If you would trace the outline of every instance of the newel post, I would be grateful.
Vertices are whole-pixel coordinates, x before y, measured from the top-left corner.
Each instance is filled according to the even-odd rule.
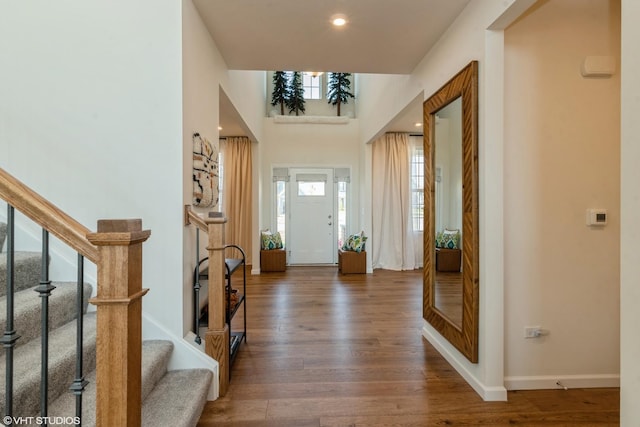
[[[97,279],[97,297],[89,301],[97,307],[97,377],[96,426],[123,426],[132,427],[141,425],[141,394],[142,298],[149,289],[142,289],[142,243],[147,240],[150,234],[150,230],[142,230],[142,222],[139,218],[132,220],[99,220],[97,232],[88,234],[87,239],[98,248]]]
[[[221,216],[205,219],[208,229],[208,243],[207,248],[209,256],[209,299],[209,317],[208,329],[205,335],[205,352],[219,363],[219,393],[221,397],[226,394],[229,382],[229,327],[226,321],[225,270],[225,255],[224,250],[226,218]]]

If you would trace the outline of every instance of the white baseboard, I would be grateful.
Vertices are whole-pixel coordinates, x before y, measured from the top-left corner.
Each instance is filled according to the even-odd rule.
[[[207,399],[210,401],[216,400],[219,396],[219,367],[218,362],[207,355],[204,351],[204,340],[200,346],[195,343],[195,335],[191,331],[184,338],[177,336],[166,329],[149,316],[143,313],[142,318],[142,323],[143,339],[147,340],[152,339],[160,339],[172,341],[174,346],[168,368],[169,370],[184,369],[207,369],[213,372],[213,377],[212,382]]]
[[[505,387],[493,386],[486,386],[462,364],[459,361],[451,351],[450,349],[443,345],[441,341],[442,337],[432,334],[430,330],[423,326],[423,335],[449,363],[481,397],[485,401],[507,401],[507,391]]]
[[[599,374],[595,375],[566,375],[544,376],[515,376],[505,377],[505,386],[507,390],[532,390],[541,389],[584,388],[615,388],[620,387],[620,378],[619,374]]]

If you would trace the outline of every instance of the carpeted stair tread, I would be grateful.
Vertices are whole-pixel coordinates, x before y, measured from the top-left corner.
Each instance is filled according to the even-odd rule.
[[[144,402],[147,397],[161,378],[166,374],[169,362],[174,346],[171,341],[159,340],[149,340],[143,342],[142,363],[142,377],[150,380],[142,382],[141,401]]]
[[[35,339],[15,349],[14,356],[14,388],[13,403],[15,416],[30,416],[39,413],[41,352],[40,339]],[[68,390],[75,376],[76,350],[76,320],[72,321],[52,331],[49,335],[49,400],[51,401]],[[89,372],[95,369],[96,327],[96,318],[95,313],[89,313],[84,316],[83,353],[83,364],[85,372]],[[4,353],[0,357],[0,383],[4,384],[6,380],[5,373],[6,357]],[[4,387],[0,391],[0,409],[4,414],[5,392]]]
[[[203,410],[213,377],[212,371],[201,369],[172,371],[166,372],[173,349],[173,343],[169,341],[152,340],[143,342],[142,351],[142,426],[195,426]],[[14,328],[19,336],[13,354],[13,417],[37,417],[40,413],[41,328],[40,324],[42,299],[35,290],[41,280],[42,255],[38,252],[14,251],[15,278],[14,289]],[[76,283],[56,282],[49,300],[49,374],[48,415],[64,421],[75,415],[76,396],[68,390],[75,378],[76,350]],[[84,314],[83,353],[83,372],[88,383],[83,394],[83,426],[95,426],[96,388],[96,312]],[[6,224],[0,222],[0,328],[4,329],[6,325],[6,297],[7,255],[4,249],[7,229]],[[0,354],[0,384],[6,384],[6,351]],[[83,289],[84,311],[92,292],[91,285],[85,284]],[[0,390],[0,412],[5,413],[5,390],[3,386]]]
[[[25,289],[30,288],[39,284],[41,276],[41,253],[37,252],[14,251],[14,272],[15,276],[14,287],[15,292]],[[5,251],[0,254],[0,296],[6,296],[7,274],[7,255]]]
[[[14,293],[14,329],[21,338],[16,342],[16,347],[21,346],[36,338],[41,336],[41,315],[42,299],[33,287]],[[77,314],[76,305],[76,298],[77,284],[73,282],[55,282],[51,284],[56,286],[49,298],[49,330],[51,331],[75,319]],[[0,298],[0,330],[4,331],[6,323],[6,306],[7,300],[6,295]],[[83,312],[86,308],[92,291],[91,285],[85,283],[83,289]]]
[[[213,376],[211,371],[204,369],[190,369],[188,370],[176,370],[167,372],[144,402],[142,410],[142,425],[146,427],[164,426],[181,427],[192,427],[196,425],[201,415],[207,399],[208,390]]]
[[[173,345],[170,341],[156,340],[143,341],[142,348],[142,402],[149,395],[159,381],[167,372],[168,363],[173,349]],[[96,371],[94,370],[84,378],[89,382],[83,394],[83,413],[82,426],[95,426],[96,389]],[[49,406],[49,416],[66,417],[75,416],[75,395],[69,392],[64,394]],[[51,427],[55,427],[55,424],[50,424]]]

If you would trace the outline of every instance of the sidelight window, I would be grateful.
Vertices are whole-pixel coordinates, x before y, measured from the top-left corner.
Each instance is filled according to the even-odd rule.
[[[275,198],[275,231],[280,233],[283,243],[286,248],[286,226],[287,204],[287,184],[289,180],[288,169],[286,168],[274,168],[273,173],[273,182]]]
[[[412,145],[410,164],[411,194],[411,213],[413,230],[421,232],[424,228],[424,150],[422,144],[418,145]]]

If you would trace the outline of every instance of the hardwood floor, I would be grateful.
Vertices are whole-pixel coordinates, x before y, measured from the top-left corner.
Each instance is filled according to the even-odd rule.
[[[463,297],[462,276],[462,272],[436,272],[435,277],[435,307],[437,308],[455,324],[462,328],[462,305]]]
[[[458,374],[422,336],[422,271],[394,272],[376,270],[373,275],[339,275],[336,268],[296,267],[284,273],[269,273],[248,277],[248,342],[242,346],[233,368],[229,391],[226,396],[207,404],[199,422],[198,427],[223,426],[428,426],[461,425],[504,426],[614,426],[619,424],[619,389],[555,390],[509,392],[508,402],[484,402]]]

